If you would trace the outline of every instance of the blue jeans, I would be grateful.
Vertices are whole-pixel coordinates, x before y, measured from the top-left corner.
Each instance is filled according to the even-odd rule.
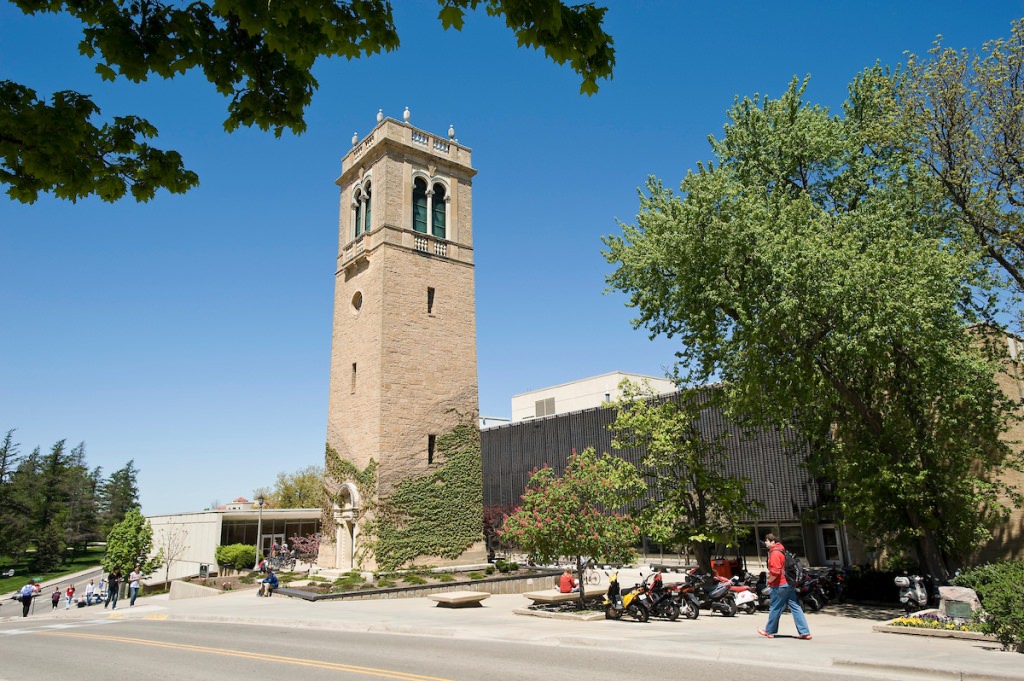
[[[103,608],[105,608],[112,603],[112,609],[116,609],[116,606],[118,598],[118,589],[114,588],[109,590],[106,602]]]
[[[770,606],[768,622],[765,628],[766,633],[774,635],[778,633],[779,622],[785,606],[788,605],[799,635],[809,635],[809,627],[798,596],[794,588],[789,585],[775,586],[770,588]]]
[[[133,606],[137,597],[139,591],[139,587],[129,587],[130,595],[130,606]]]

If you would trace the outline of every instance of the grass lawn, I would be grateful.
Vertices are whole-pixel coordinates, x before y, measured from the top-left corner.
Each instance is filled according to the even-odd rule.
[[[44,582],[52,579],[79,572],[99,565],[105,553],[105,547],[89,547],[86,552],[78,555],[72,560],[53,572],[43,573],[29,573],[26,562],[19,563],[5,558],[0,560],[0,573],[12,568],[16,571],[13,577],[0,577],[0,593],[7,593],[19,590],[31,578],[39,578]]]

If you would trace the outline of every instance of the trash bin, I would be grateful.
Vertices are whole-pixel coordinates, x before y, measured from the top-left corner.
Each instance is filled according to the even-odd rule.
[[[202,580],[208,578],[209,574],[209,564],[200,564],[199,569],[199,576]]]
[[[737,561],[724,559],[711,559],[711,565],[712,571],[718,576],[727,579],[731,579],[733,575],[733,564]]]

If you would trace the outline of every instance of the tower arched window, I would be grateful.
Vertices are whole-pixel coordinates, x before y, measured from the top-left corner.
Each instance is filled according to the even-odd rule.
[[[430,197],[432,205],[431,218],[431,224],[433,236],[444,239],[446,237],[447,207],[445,186],[437,182],[433,187],[432,197]]]
[[[370,231],[372,227],[371,196],[371,183],[368,182],[361,187],[357,187],[353,193],[353,214],[354,236],[357,237],[366,232]]]
[[[427,186],[426,181],[421,178],[415,178],[413,190],[413,227],[414,231],[422,233],[427,233],[428,214],[427,202]]]
[[[448,219],[448,198],[446,186],[440,182],[434,182],[432,186],[428,186],[428,181],[421,176],[414,179],[413,190],[413,206],[412,225],[414,231],[425,234],[430,234],[438,238],[445,239],[447,235]]]

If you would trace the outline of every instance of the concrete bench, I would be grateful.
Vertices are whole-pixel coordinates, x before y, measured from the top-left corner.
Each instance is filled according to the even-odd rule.
[[[491,594],[487,592],[469,591],[452,591],[443,593],[428,594],[430,599],[436,601],[438,607],[458,608],[465,607],[478,607],[482,605],[482,601],[489,597]]]
[[[532,600],[534,604],[550,604],[571,602],[579,600],[580,595],[578,592],[562,593],[554,589],[548,590],[529,592],[523,593],[523,596]],[[598,599],[606,596],[608,587],[592,586],[594,587],[585,587],[584,600]]]

